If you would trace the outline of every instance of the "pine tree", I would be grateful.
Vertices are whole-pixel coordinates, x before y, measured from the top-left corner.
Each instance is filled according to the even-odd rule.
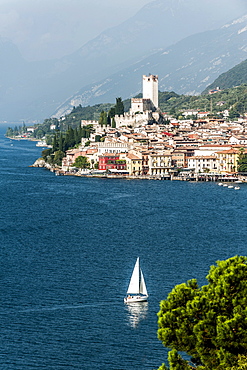
[[[224,261],[218,261],[216,266],[211,266],[209,273],[207,277],[208,284],[199,289],[196,279],[189,280],[188,282],[176,286],[171,292],[166,300],[161,301],[158,316],[158,336],[164,345],[172,350],[169,356],[170,369],[186,370],[191,368],[188,362],[183,360],[179,353],[185,352],[192,357],[190,361],[194,363],[193,368],[209,370],[229,370],[238,363],[238,356],[247,353],[247,307],[246,303],[247,299],[247,257],[240,256],[236,256]]]

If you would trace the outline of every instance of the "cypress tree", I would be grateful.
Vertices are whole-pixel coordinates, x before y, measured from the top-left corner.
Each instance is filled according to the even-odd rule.
[[[63,136],[61,131],[59,137],[59,142],[58,147],[60,151],[64,151],[64,141]]]
[[[53,154],[58,148],[57,137],[57,135],[56,132],[53,138],[52,150]]]
[[[120,97],[118,98],[116,98],[115,110],[115,114],[119,116],[124,114],[124,106],[122,100],[122,98]]]
[[[114,116],[111,121],[111,126],[112,128],[116,128],[116,122]]]

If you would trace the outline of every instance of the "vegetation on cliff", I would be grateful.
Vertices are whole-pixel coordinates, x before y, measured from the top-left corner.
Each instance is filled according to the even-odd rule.
[[[217,79],[204,90],[203,94],[207,94],[209,90],[215,89],[215,88],[219,87],[222,89],[232,88],[233,87],[242,85],[247,83],[247,58],[246,60],[238,64],[226,72],[221,74]]]

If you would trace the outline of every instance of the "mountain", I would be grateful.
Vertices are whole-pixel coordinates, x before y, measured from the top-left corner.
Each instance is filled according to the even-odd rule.
[[[120,96],[124,99],[131,96],[138,94],[141,90],[142,75],[150,73],[159,75],[159,91],[174,91],[179,94],[186,94],[195,95],[199,94],[217,77],[237,64],[246,59],[247,53],[247,15],[246,15],[216,30],[200,33],[190,36],[167,48],[163,49],[119,72],[111,75],[106,78],[81,90],[69,99],[57,110],[56,115],[61,116],[64,112],[68,112],[73,105],[81,104],[85,106],[94,104],[114,101],[116,97]]]
[[[210,90],[217,89],[215,88],[220,87],[220,89],[225,89],[230,88],[244,84],[247,84],[247,58],[246,60],[240,63],[226,72],[221,74],[213,83],[206,87],[208,88],[202,92],[206,93]]]
[[[94,84],[95,90],[94,95],[90,87],[90,95],[98,96],[102,93],[106,99],[105,88],[101,91],[97,86],[99,80],[107,86],[107,77],[112,74],[124,70],[138,60],[143,60],[156,51],[167,47],[187,36],[203,31],[215,28],[223,24],[225,20],[229,20],[233,17],[242,14],[242,8],[236,5],[243,0],[228,0],[226,5],[225,0],[201,0],[198,5],[198,0],[156,0],[146,5],[133,17],[118,26],[107,30],[75,52],[65,57],[55,60],[27,63],[16,50],[18,56],[16,60],[11,49],[3,54],[0,44],[0,53],[5,57],[0,59],[0,69],[5,62],[9,65],[6,75],[1,74],[0,79],[1,92],[0,109],[0,120],[16,120],[43,119],[58,111],[57,107],[63,105],[70,95],[70,103],[76,105],[77,99],[75,92],[86,86]],[[121,84],[126,86],[126,96],[139,89],[138,85],[132,85],[122,79]],[[111,96],[114,97],[122,94],[117,86]],[[149,72],[155,73],[153,66],[149,67]],[[138,74],[138,82],[142,72]],[[109,86],[110,91],[113,86]]]

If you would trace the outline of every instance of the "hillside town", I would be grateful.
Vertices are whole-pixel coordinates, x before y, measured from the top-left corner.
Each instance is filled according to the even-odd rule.
[[[235,121],[229,121],[225,112],[225,118],[217,119],[209,118],[210,112],[204,112],[192,110],[183,111],[184,120],[178,120],[160,111],[158,104],[158,75],[143,75],[143,98],[131,98],[131,107],[128,113],[115,117],[116,127],[103,126],[97,121],[81,120],[81,126],[92,125],[94,129],[89,138],[82,139],[81,144],[78,148],[67,150],[60,169],[57,169],[57,174],[67,174],[105,176],[122,176],[136,178],[147,178],[169,179],[178,176],[183,179],[202,178],[213,178],[235,176],[238,166],[239,156],[247,153],[247,117],[239,118]],[[78,170],[73,166],[79,156],[87,158],[87,166]],[[97,142],[95,139],[97,135],[103,137],[104,141]],[[158,123],[160,115],[164,118],[166,123]]]

